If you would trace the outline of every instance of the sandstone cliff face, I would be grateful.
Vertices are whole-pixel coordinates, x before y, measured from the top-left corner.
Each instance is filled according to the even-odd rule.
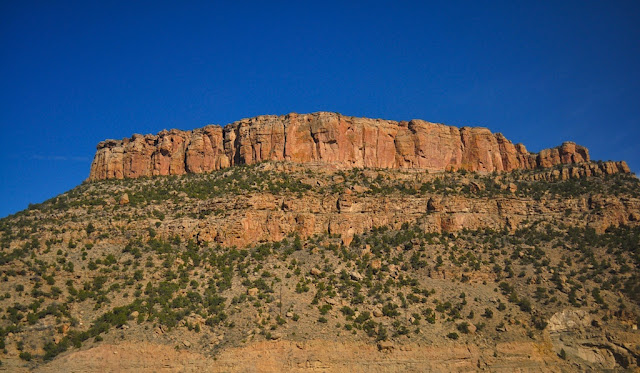
[[[283,116],[261,116],[242,120],[223,127],[212,125],[191,131],[166,130],[154,135],[137,135],[121,140],[107,140],[99,143],[88,180],[132,178],[159,175],[179,175],[187,173],[203,173],[241,164],[252,164],[269,160],[282,160],[300,163],[323,163],[345,168],[361,167],[380,168],[424,169],[432,171],[456,170],[461,169],[486,172],[551,167],[555,165],[589,162],[588,149],[567,141],[558,148],[546,149],[537,154],[529,153],[522,144],[513,144],[501,134],[492,134],[487,128],[455,127],[418,120],[404,122],[343,116],[336,113],[319,112],[311,114],[290,114]]]

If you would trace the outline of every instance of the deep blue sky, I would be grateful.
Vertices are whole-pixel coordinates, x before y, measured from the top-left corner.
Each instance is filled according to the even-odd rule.
[[[77,185],[87,178],[96,143],[106,138],[123,138],[135,133],[155,133],[166,128],[192,129],[211,123],[222,124],[257,115],[334,111],[349,115],[401,120],[417,118],[459,126],[472,125],[485,126],[535,151],[571,140],[589,147],[593,159],[627,160],[633,171],[640,171],[640,93],[640,1],[469,1],[363,2],[349,6],[339,2],[236,2],[232,5],[208,1],[165,2],[161,1],[80,2],[9,0],[0,2],[0,194],[0,218],[25,208],[30,203],[39,203]]]

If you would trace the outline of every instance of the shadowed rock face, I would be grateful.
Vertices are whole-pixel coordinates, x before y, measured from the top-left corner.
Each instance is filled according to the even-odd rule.
[[[241,164],[251,164],[269,160],[281,160],[303,163],[317,162],[345,168],[361,167],[380,168],[424,169],[432,171],[456,170],[460,169],[485,172],[551,167],[555,165],[589,162],[588,149],[570,142],[555,148],[542,150],[539,154],[529,153],[522,144],[513,144],[501,134],[492,134],[487,128],[473,127],[460,128],[418,120],[404,122],[343,116],[336,113],[320,112],[311,114],[290,114],[283,116],[260,116],[235,122],[223,127],[212,125],[190,131],[166,130],[154,135],[134,135],[130,138],[121,140],[107,140],[99,143],[88,180],[131,178],[159,175],[176,175],[207,172]]]

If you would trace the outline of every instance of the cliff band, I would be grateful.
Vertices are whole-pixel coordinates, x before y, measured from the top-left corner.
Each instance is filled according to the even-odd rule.
[[[487,128],[473,127],[460,128],[418,120],[405,122],[344,116],[337,113],[321,112],[309,114],[267,115],[237,121],[224,127],[212,125],[190,131],[165,130],[155,135],[134,135],[128,139],[99,142],[88,180],[133,178],[158,175],[179,175],[187,173],[204,173],[240,164],[252,164],[269,160],[282,160],[300,163],[318,162],[345,167],[424,169],[431,171],[456,170],[460,169],[485,172],[551,167],[555,165],[589,162],[589,154],[586,148],[567,141],[557,148],[543,150],[537,154],[528,152],[523,144],[513,144],[500,133],[492,134]],[[616,163],[619,171],[628,172],[624,163]]]

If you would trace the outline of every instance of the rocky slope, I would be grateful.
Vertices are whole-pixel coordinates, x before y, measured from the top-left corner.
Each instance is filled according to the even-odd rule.
[[[576,184],[594,174],[602,177],[627,174],[615,172],[617,163],[604,162],[517,175],[493,176],[489,175],[427,174],[412,171],[391,173],[385,171],[355,170],[344,172],[328,171],[318,166],[311,174],[308,167],[283,163],[266,163],[252,168],[254,186],[244,184],[235,195],[211,193],[211,198],[199,201],[195,207],[191,198],[174,200],[170,192],[182,191],[193,196],[192,192],[175,185],[156,185],[156,191],[165,194],[166,207],[191,211],[193,218],[186,216],[158,227],[157,232],[166,237],[178,234],[185,240],[193,239],[200,243],[210,242],[230,246],[244,246],[259,242],[280,240],[292,234],[299,234],[302,238],[328,233],[340,236],[345,245],[349,245],[354,234],[361,234],[377,226],[400,227],[403,223],[420,221],[424,230],[431,232],[454,232],[464,229],[478,229],[483,228],[516,230],[522,222],[543,216],[562,218],[567,208],[577,213],[588,213],[598,206],[606,207],[580,223],[602,232],[608,227],[628,224],[636,211],[640,211],[640,202],[634,199],[606,196],[603,192],[572,199],[565,190],[565,198],[555,195],[534,197],[528,189],[531,185],[544,185],[548,182],[557,181],[566,186]],[[300,181],[288,187],[305,193],[271,193],[267,181],[287,177]],[[126,189],[122,194],[144,204],[154,197],[144,195],[147,187]],[[226,177],[216,180],[222,189],[235,182]],[[383,189],[405,184],[407,189],[397,193]],[[379,181],[382,176],[393,179],[383,182]],[[242,174],[246,171],[238,170],[230,174]],[[134,230],[133,225],[127,225],[126,230]],[[535,182],[527,182],[526,178],[535,178]]]
[[[452,343],[447,346],[433,346],[410,344],[399,346],[389,345],[388,349],[381,352],[377,344],[312,340],[307,342],[275,341],[264,341],[251,344],[245,347],[228,349],[214,359],[208,356],[157,344],[141,343],[124,343],[116,345],[104,345],[88,350],[76,352],[35,370],[40,373],[65,371],[70,372],[126,371],[135,372],[209,372],[213,373],[234,372],[345,372],[361,373],[376,372],[384,373],[407,372],[448,372],[486,370],[508,372],[518,371],[557,372],[558,365],[550,355],[545,353],[550,347],[532,342],[518,343],[499,343],[495,349],[483,350],[477,346]],[[500,353],[500,358],[494,356],[494,352]]]
[[[62,195],[0,221],[0,369],[52,371],[364,371],[536,371],[627,370],[639,367],[640,343],[637,325],[640,320],[640,182],[618,162],[591,162],[501,173],[457,172],[428,172],[411,169],[338,169],[320,163],[266,162],[199,174],[90,181]]]
[[[529,153],[523,144],[513,144],[501,134],[492,134],[487,128],[469,127],[458,128],[419,120],[405,122],[344,116],[336,113],[319,112],[311,114],[290,114],[283,116],[260,116],[235,122],[223,127],[212,125],[191,131],[166,130],[154,135],[135,135],[128,139],[103,141],[99,144],[91,169],[89,180],[133,178],[160,175],[177,175],[208,172],[242,164],[253,164],[267,160],[331,164],[344,168],[360,167],[396,169],[424,169],[432,171],[456,170],[460,169],[485,172],[527,169],[590,161],[588,149],[567,141],[559,147],[543,150],[537,154]]]

